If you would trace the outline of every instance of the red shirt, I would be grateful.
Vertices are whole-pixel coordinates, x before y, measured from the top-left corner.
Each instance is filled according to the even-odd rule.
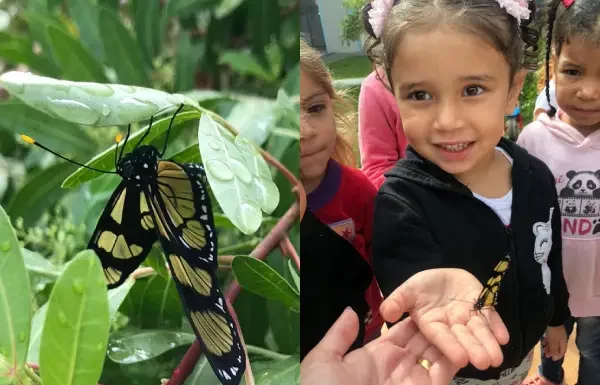
[[[371,244],[374,201],[377,190],[371,182],[360,170],[339,164],[335,160],[330,160],[327,167],[325,177],[318,187],[307,196],[309,208],[319,220],[328,225],[341,236],[351,243],[371,266]],[[383,320],[378,309],[382,302],[382,296],[378,285],[374,276],[372,283],[365,293],[367,302],[372,310],[365,320],[365,340],[370,340],[376,332],[380,331],[383,324]]]

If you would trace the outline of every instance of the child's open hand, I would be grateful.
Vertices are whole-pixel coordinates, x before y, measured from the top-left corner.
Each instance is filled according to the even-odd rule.
[[[500,347],[508,342],[509,334],[498,313],[492,309],[484,309],[480,312],[475,312],[473,306],[483,287],[473,275],[463,269],[431,269],[416,274],[393,292],[381,305],[381,314],[387,322],[396,322],[405,312],[409,312],[412,319],[426,338],[433,344],[454,364],[460,367],[466,366],[469,362],[478,369],[483,370],[501,365],[503,357]]]
[[[549,326],[546,330],[546,334],[542,342],[544,354],[547,358],[551,358],[556,361],[563,357],[566,353],[567,345],[567,336],[565,327],[562,325],[555,327],[551,327]]]

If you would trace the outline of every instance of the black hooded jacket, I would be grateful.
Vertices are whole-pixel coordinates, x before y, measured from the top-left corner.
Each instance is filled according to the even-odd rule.
[[[376,278],[385,297],[415,273],[432,268],[461,268],[470,272],[484,284],[492,276],[495,265],[507,254],[511,254],[511,263],[501,285],[496,310],[509,330],[510,342],[502,348],[504,359],[501,367],[480,371],[470,365],[460,370],[456,376],[469,378],[486,379],[498,378],[503,370],[518,366],[544,334],[546,327],[562,325],[570,315],[568,307],[568,293],[562,270],[560,214],[553,175],[544,163],[510,141],[502,139],[499,144],[513,159],[512,175],[513,197],[510,227],[506,227],[494,211],[475,197],[469,189],[447,173],[408,147],[406,159],[401,160],[386,174],[387,178],[377,195],[375,205],[372,254]],[[535,260],[534,252],[543,240],[543,231],[551,231],[552,246],[547,262],[551,272],[550,296],[546,292],[542,277],[542,265]]]

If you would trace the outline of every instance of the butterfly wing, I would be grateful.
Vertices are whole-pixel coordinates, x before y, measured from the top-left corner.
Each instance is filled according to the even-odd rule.
[[[245,370],[245,355],[237,329],[228,309],[216,276],[217,262],[217,241],[210,202],[207,195],[205,185],[206,177],[202,166],[192,164],[180,165],[167,161],[159,161],[157,184],[149,186],[148,197],[151,203],[158,235],[189,320],[213,370],[222,383],[228,385],[238,385]]]
[[[476,310],[480,310],[484,308],[497,305],[498,295],[502,281],[510,264],[510,256],[506,255],[495,267],[493,276],[488,279],[476,302],[475,307]]]
[[[94,250],[101,261],[109,290],[122,284],[147,256],[153,244],[157,239],[157,235],[153,228],[153,224],[148,205],[143,191],[122,181],[113,193],[101,215],[87,248]]]

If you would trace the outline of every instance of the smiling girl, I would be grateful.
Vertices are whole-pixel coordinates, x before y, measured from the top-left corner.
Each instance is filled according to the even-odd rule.
[[[547,331],[553,355],[560,355],[566,341],[563,323],[569,317],[568,294],[562,272],[560,214],[553,176],[547,166],[507,139],[503,139],[505,114],[510,114],[515,108],[527,68],[534,68],[537,33],[530,23],[534,18],[535,4],[524,0],[375,0],[373,4],[372,22],[382,48],[376,60],[385,68],[402,115],[402,122],[408,141],[407,158],[399,161],[391,171],[376,197],[373,236],[373,260],[376,276],[385,297],[419,271],[443,267],[463,268],[478,278],[493,296],[495,308],[507,327],[511,338],[502,350],[505,359],[499,367],[482,370],[470,365],[460,370],[453,384],[519,384],[529,372],[533,349],[542,335]],[[474,316],[467,325],[455,326],[456,342],[464,346],[470,341],[465,332],[482,319]],[[508,266],[504,273],[488,283],[497,266]],[[469,356],[481,354],[487,347],[480,346],[481,351],[470,349]]]
[[[371,242],[373,205],[376,192],[375,188],[363,173],[354,167],[355,157],[348,141],[337,128],[338,124],[344,122],[344,117],[336,111],[334,105],[340,98],[333,87],[330,73],[321,60],[320,55],[301,40],[300,63],[301,101],[300,177],[307,195],[308,208],[319,220],[327,225],[352,244],[367,262],[371,263]],[[382,297],[374,277],[366,293],[366,299],[371,309],[364,319],[365,329],[365,340],[370,340],[378,336],[383,324],[379,311]]]

